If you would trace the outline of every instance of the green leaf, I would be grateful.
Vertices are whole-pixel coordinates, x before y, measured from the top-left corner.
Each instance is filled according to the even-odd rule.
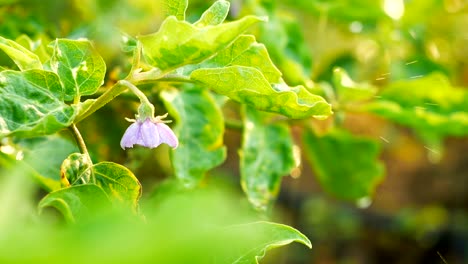
[[[223,0],[218,0],[203,13],[201,17],[198,21],[194,23],[195,26],[200,27],[204,27],[209,25],[213,25],[213,26],[221,24],[224,21],[228,14],[230,5],[231,4],[227,1]]]
[[[190,65],[186,67],[184,74],[188,75],[196,69],[203,68],[221,68],[229,66],[241,66],[252,67],[260,71],[268,82],[273,83],[281,83],[281,73],[272,62],[269,57],[268,52],[263,44],[260,44],[255,41],[255,37],[251,35],[242,35],[233,43],[228,47],[220,51],[215,57],[195,66]]]
[[[76,146],[73,143],[66,139],[53,135],[53,136],[34,138],[21,139],[18,144],[20,145],[24,156],[22,160],[38,173],[35,178],[42,187],[47,191],[52,191],[57,190],[61,187],[60,182],[60,166],[65,158],[70,154],[78,150]]]
[[[171,16],[175,16],[177,19],[182,21],[185,20],[185,13],[188,6],[188,0],[164,0],[162,4],[163,4],[163,9],[166,16],[166,17]]]
[[[31,166],[28,160],[26,160],[26,154],[21,149],[16,149],[16,153],[6,154],[0,151],[0,180],[3,179],[7,180],[7,178],[12,177],[18,177],[22,178],[18,181],[22,181],[24,186],[26,180],[29,187],[33,186],[31,179],[32,178],[44,188],[49,191],[60,187],[60,183],[56,180],[51,179],[39,174],[37,169]],[[25,160],[21,160],[22,155],[24,155]]]
[[[334,130],[322,136],[317,136],[311,130],[304,134],[304,142],[305,150],[320,183],[325,190],[340,198],[354,200],[366,197],[371,196],[377,185],[382,179],[384,175],[384,166],[378,159],[380,151],[380,146],[376,141],[366,138],[353,135],[343,130]]]
[[[262,259],[268,250],[289,244],[295,242],[301,243],[310,248],[312,248],[310,240],[304,235],[297,230],[289,226],[270,222],[262,221],[240,225],[232,226],[227,228],[227,232],[231,233],[236,236],[243,235],[253,237],[248,241],[243,241],[243,243],[236,243],[236,247],[232,247],[232,256],[221,263],[240,264],[258,264],[260,259]]]
[[[37,55],[36,55],[24,47],[14,41],[0,37],[0,49],[4,52],[13,60],[20,70],[25,71],[23,70],[38,69],[42,69],[42,65]]]
[[[36,41],[31,40],[28,36],[23,34],[18,37],[15,41],[19,44],[33,53],[37,56],[42,64],[46,63],[50,58],[51,55],[49,54],[47,50],[47,45],[44,43],[49,43],[50,41],[47,37],[43,35],[39,37]],[[42,66],[39,68],[37,69],[42,69]]]
[[[53,207],[60,211],[68,222],[74,222],[79,220],[88,218],[99,213],[104,208],[110,208],[110,202],[105,192],[99,187],[93,184],[87,184],[85,185],[78,185],[58,190],[50,193],[41,200],[38,205],[40,214],[46,207]]]
[[[173,151],[172,160],[176,177],[181,180],[187,185],[192,186],[198,184],[203,178],[207,171],[221,164],[226,159],[226,150],[223,145],[224,123],[222,112],[209,92],[205,90],[184,88],[184,91],[170,90],[164,90],[161,95],[165,105],[169,112],[176,120],[175,132],[178,136],[179,142],[178,148]]]
[[[72,153],[63,161],[60,167],[60,182],[62,187],[67,187],[71,185],[76,185],[82,183],[86,183],[90,181],[92,172],[90,169],[92,164],[87,155],[79,153]]]
[[[72,122],[75,115],[75,109],[62,102],[63,96],[63,90],[57,76],[51,72],[40,70],[29,70],[24,72],[8,71],[0,72],[0,113],[0,138],[11,135],[32,136],[37,136],[55,133],[63,128],[68,127]]]
[[[18,160],[19,155],[9,155],[0,150],[0,232],[3,238],[10,237],[5,234],[13,228],[18,227],[18,223],[22,223],[24,224],[19,224],[24,231],[25,229],[25,223],[31,223],[32,217],[35,213],[34,209],[37,192],[37,189],[30,177],[35,177],[37,173],[33,171],[30,167],[20,160]],[[4,249],[4,246],[0,246],[0,251]],[[9,262],[0,260],[1,263],[7,263]],[[4,149],[6,145],[2,144],[2,150]]]
[[[102,162],[94,165],[92,168],[92,172],[96,180],[96,184],[101,187],[111,200],[115,201],[120,204],[133,208],[137,208],[138,200],[141,194],[141,186],[138,180],[130,170],[123,166],[112,162]]]
[[[452,87],[445,76],[436,73],[419,79],[400,81],[392,83],[379,94],[379,99],[364,106],[361,110],[368,111],[393,121],[400,124],[408,126],[420,131],[429,131],[433,134],[437,134],[441,136],[451,135],[454,136],[461,136],[468,135],[468,93],[465,89]]]
[[[201,28],[195,26],[185,21],[179,21],[174,17],[168,17],[163,23],[159,31],[152,34],[137,37],[142,44],[144,57],[148,63],[164,72],[168,72],[184,65],[195,64],[207,59],[228,46],[243,32],[253,25],[263,20],[253,16],[247,16],[239,20],[214,26],[208,26]]]
[[[15,39],[15,42],[25,48],[29,51],[32,51],[34,44],[30,37],[27,35],[23,34],[21,35]]]
[[[373,97],[377,92],[377,88],[369,84],[359,83],[354,82],[349,76],[344,69],[339,68],[335,68],[333,72],[333,82],[335,86],[339,102],[344,104],[359,101],[367,100]]]
[[[311,82],[310,77],[312,66],[312,61],[309,44],[305,41],[302,26],[294,16],[283,15],[274,13],[269,13],[269,22],[261,24],[258,36],[259,41],[265,44],[273,61],[283,73],[284,78],[288,84],[299,85],[304,85]]]
[[[119,211],[102,214],[96,211],[97,217],[87,213],[75,220],[80,224],[63,226],[39,221],[25,229],[24,221],[13,222],[10,228],[2,230],[2,235],[8,239],[0,239],[0,263],[133,263],[137,264],[152,263],[184,264],[191,263],[198,264],[213,263],[217,264],[256,263],[268,250],[294,242],[310,247],[310,241],[298,231],[288,226],[267,222],[252,222],[252,217],[236,196],[231,196],[232,192],[219,185],[214,188],[199,188],[195,190],[182,192],[175,195],[170,195],[147,208],[144,219],[131,218]],[[73,245],[73,250],[81,253],[70,259],[70,245]],[[102,196],[102,190],[97,199]],[[138,249],[137,255],[133,249]],[[61,205],[60,199],[57,204]]]
[[[137,47],[137,39],[130,35],[124,32],[121,32],[121,37],[120,42],[121,50],[126,53],[129,53],[134,52],[134,51]]]
[[[230,66],[224,68],[200,69],[193,71],[190,76],[191,79],[197,81],[207,87],[220,94],[225,95],[234,100],[248,105],[260,110],[279,113],[291,118],[306,118],[312,116],[318,119],[326,119],[331,113],[331,106],[321,97],[310,93],[303,86],[290,87],[283,83],[271,86],[260,71],[252,67],[238,66]]]
[[[58,74],[61,82],[65,90],[65,100],[70,100],[83,95],[93,95],[103,83],[106,70],[106,66],[104,61],[101,56],[97,53],[88,40],[78,40],[58,39],[50,44],[54,50],[50,62],[51,69]]]
[[[39,174],[36,170],[32,170],[30,174],[41,187],[45,190],[51,192],[49,191],[54,191],[60,189],[61,186],[59,182],[49,177],[43,176],[45,175]]]
[[[262,210],[268,209],[278,194],[282,177],[290,173],[295,166],[293,151],[293,142],[288,126],[284,124],[267,124],[266,115],[256,110],[247,108],[245,111],[242,149],[239,154],[240,160],[241,185],[249,200],[257,209]]]
[[[96,101],[98,99],[88,99],[84,101],[73,105],[75,107],[77,114],[76,113],[77,118],[75,122],[79,121],[80,117],[90,109]]]

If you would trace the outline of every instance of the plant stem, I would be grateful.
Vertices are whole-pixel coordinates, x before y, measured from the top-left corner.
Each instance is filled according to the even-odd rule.
[[[88,157],[88,158],[91,163],[91,159],[85,143],[78,129],[75,124],[72,124],[69,128],[74,138],[78,145],[80,152]]]
[[[150,104],[151,104],[145,94],[133,84],[130,82],[126,80],[121,80],[117,83],[120,83],[120,85],[124,86],[130,90],[139,98],[141,103]]]
[[[161,78],[160,77],[160,81],[173,82],[182,82],[193,83],[196,81],[191,80],[190,77],[185,76],[176,74],[168,74]]]
[[[75,118],[75,123],[77,123],[81,121],[111,101],[116,97],[127,90],[127,87],[122,85],[120,82],[118,82],[115,84],[109,89],[105,92],[99,97],[97,99],[91,106],[89,109]]]
[[[91,168],[93,164],[84,140],[81,135],[75,123],[74,123],[69,127],[68,127],[77,143],[79,149],[81,153],[85,155],[88,160]],[[90,182],[95,184],[96,180],[93,171],[91,170]],[[81,180],[85,183],[87,183],[85,179],[81,177]]]
[[[136,73],[132,79],[130,80],[133,84],[137,85],[150,83],[161,82],[174,82],[191,83],[195,83],[195,81],[191,80],[190,77],[185,76],[176,74],[166,74],[163,76],[157,76],[157,74],[161,74],[161,72],[156,72],[150,73],[150,71],[148,72],[140,73]]]
[[[75,123],[78,123],[90,115],[98,110],[111,101],[116,97],[124,92],[129,89],[139,98],[141,102],[149,103],[147,98],[136,86],[136,85],[148,83],[153,83],[158,81],[177,82],[194,82],[188,77],[175,74],[167,74],[167,72],[162,72],[158,69],[153,69],[149,71],[140,73],[138,69],[132,69],[131,74],[124,79],[119,81],[116,83],[99,97],[96,100],[87,110],[75,118]],[[137,53],[137,57],[140,55]],[[138,63],[139,59],[136,60]]]
[[[133,59],[131,69],[129,75],[125,78],[127,79],[131,78],[134,73],[138,71],[139,71],[139,69],[141,58],[141,49],[142,49],[140,41],[137,41],[137,45],[133,55]]]
[[[82,96],[79,95],[75,96],[74,100],[74,104],[76,104],[80,102],[81,97]]]
[[[238,120],[230,119],[225,119],[224,122],[226,128],[234,130],[243,130],[244,127],[242,121]]]
[[[140,72],[140,70],[137,70],[132,73],[125,79],[136,85],[154,81],[159,79],[164,76],[168,72],[163,72],[157,68],[153,68],[153,69],[144,72]]]
[[[116,83],[93,102],[90,107],[78,115],[75,119],[75,124],[81,121],[104,106],[116,97],[129,89],[139,98],[142,103],[144,102],[150,104],[147,98],[136,86],[137,85],[148,83],[153,83],[158,81],[179,82],[194,82],[188,77],[175,74],[168,74],[174,69],[168,69],[162,72],[160,69],[154,68],[147,71],[141,72],[143,70],[140,66],[141,62],[141,56],[142,48],[140,42],[137,42],[137,46],[134,52],[132,67],[128,76],[123,80],[121,80]],[[80,103],[79,97],[74,99],[74,104]]]

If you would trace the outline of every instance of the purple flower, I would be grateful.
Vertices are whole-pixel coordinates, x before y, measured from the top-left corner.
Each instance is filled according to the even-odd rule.
[[[178,144],[178,140],[173,132],[161,119],[165,117],[166,115],[162,116],[159,116],[155,118],[148,118],[144,121],[138,120],[129,120],[135,123],[130,125],[124,134],[121,140],[120,144],[123,149],[128,148],[132,148],[135,144],[150,148],[154,148],[159,146],[160,144],[165,143],[173,148],[177,148]]]

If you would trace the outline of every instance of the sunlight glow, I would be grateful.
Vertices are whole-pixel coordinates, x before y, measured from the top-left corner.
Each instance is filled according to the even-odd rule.
[[[11,146],[7,146],[9,145],[5,146],[0,146],[0,152],[11,155],[11,154],[15,153],[15,149]]]
[[[404,0],[384,0],[383,8],[386,14],[390,17],[395,20],[398,20],[403,16],[404,12]]]

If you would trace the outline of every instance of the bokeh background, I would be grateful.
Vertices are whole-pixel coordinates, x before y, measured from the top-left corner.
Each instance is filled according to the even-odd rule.
[[[386,166],[386,176],[378,186],[373,196],[356,202],[342,201],[325,192],[315,178],[313,170],[304,156],[300,167],[291,175],[284,178],[273,218],[293,226],[305,233],[312,241],[313,249],[309,250],[298,244],[270,252],[262,263],[468,263],[468,149],[468,138],[447,137],[437,149],[429,145],[410,129],[368,114],[347,114],[342,125],[357,135],[363,135],[380,140],[383,148],[380,158]],[[419,78],[435,72],[444,73],[455,87],[468,87],[468,1],[464,0],[274,0],[232,0],[228,21],[247,14],[268,15],[273,28],[275,23],[288,23],[286,35],[291,54],[278,54],[274,48],[282,33],[275,30],[257,37],[268,47],[273,60],[283,73],[287,84],[331,83],[333,68],[338,67],[345,69],[354,80],[368,82],[380,88],[393,81]],[[121,34],[133,36],[156,31],[163,19],[159,1],[131,0],[69,0],[65,1],[45,0],[0,0],[0,35],[14,40],[24,34],[34,40],[41,38],[43,42],[59,37],[75,38],[86,37],[92,40],[108,65],[107,82],[111,83],[128,73],[129,55],[121,50]],[[121,116],[132,117],[138,100],[117,99],[81,124],[80,128],[94,158],[126,164],[139,178],[145,190],[151,190],[171,173],[166,147],[157,148],[156,152],[138,148],[127,152],[120,151],[118,143],[128,123]],[[238,165],[241,131],[228,127],[224,139],[228,149],[228,158],[224,164],[211,173],[210,179],[221,180],[240,193]],[[193,21],[214,1],[190,0],[187,19]],[[300,144],[301,128],[293,126],[296,143]],[[1,65],[13,64],[4,54],[0,53]],[[150,100],[164,109],[155,94]],[[317,127],[326,127],[328,121],[317,121]]]

